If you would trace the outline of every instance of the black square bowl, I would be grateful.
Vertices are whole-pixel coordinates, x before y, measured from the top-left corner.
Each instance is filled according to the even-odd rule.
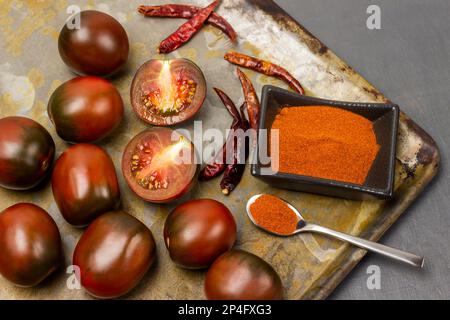
[[[360,185],[308,176],[278,172],[272,172],[270,162],[262,165],[259,153],[260,145],[257,148],[251,170],[252,175],[275,187],[325,195],[350,199],[372,199],[377,198],[388,199],[393,197],[396,145],[399,116],[399,106],[392,104],[357,103],[327,100],[304,96],[273,86],[265,85],[262,90],[260,122],[260,128],[269,130],[276,116],[284,106],[329,106],[341,108],[360,115],[372,121],[374,125],[374,129],[380,149],[375,160],[363,185]]]

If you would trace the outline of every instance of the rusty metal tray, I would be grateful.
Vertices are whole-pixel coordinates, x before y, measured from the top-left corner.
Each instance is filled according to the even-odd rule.
[[[201,184],[179,203],[191,197],[210,197],[224,202],[233,212],[238,223],[238,239],[237,246],[255,253],[270,262],[282,277],[285,288],[285,299],[322,299],[327,297],[361,259],[365,255],[364,251],[321,236],[304,234],[289,239],[273,237],[259,231],[250,224],[244,213],[245,200],[254,193],[268,192],[282,196],[303,210],[305,217],[312,221],[373,240],[378,240],[419,195],[437,172],[439,164],[439,152],[432,138],[404,114],[400,115],[395,186],[395,198],[391,201],[352,201],[274,189],[252,177],[248,167],[242,182],[234,193],[228,197],[221,195],[217,180]],[[239,104],[243,101],[239,82],[234,73],[235,68],[222,59],[223,53],[230,48],[271,60],[285,67],[301,80],[309,95],[336,100],[366,102],[386,102],[384,96],[273,2],[269,0],[224,0],[218,12],[228,19],[236,29],[240,37],[238,46],[234,47],[223,34],[208,26],[188,44],[170,56],[193,59],[204,71],[210,88],[219,86]],[[18,114],[32,117],[49,129],[57,145],[57,152],[61,153],[67,146],[57,135],[46,114],[46,106],[49,96],[58,85],[74,76],[59,59],[57,47],[57,35],[67,17],[67,0],[21,1],[5,0],[0,8],[0,117]],[[171,262],[163,243],[162,228],[167,212],[176,205],[152,205],[139,200],[127,187],[120,172],[120,158],[124,147],[131,138],[147,126],[132,113],[129,98],[129,87],[135,70],[146,60],[159,56],[156,52],[157,43],[171,30],[175,30],[181,21],[174,19],[147,19],[138,15],[135,9],[142,1],[117,0],[100,3],[85,0],[76,2],[83,9],[90,8],[108,12],[119,20],[127,30],[130,39],[131,53],[127,68],[111,80],[119,88],[126,105],[126,118],[114,137],[101,143],[109,152],[115,162],[121,185],[123,208],[149,225],[154,234],[158,247],[158,261],[137,288],[126,297],[134,299],[202,299],[204,271],[189,271],[178,268]],[[71,227],[62,219],[54,202],[48,180],[38,189],[31,192],[0,190],[0,210],[17,202],[25,201],[34,202],[49,211],[56,221],[62,233],[67,267],[71,261],[71,253],[82,231]],[[36,288],[28,289],[14,287],[0,276],[0,299],[84,299],[90,297],[81,290],[70,290],[66,284],[69,275],[62,269]],[[204,128],[216,127],[224,131],[229,126],[230,118],[210,89],[206,101],[196,120],[202,120]],[[286,87],[279,81],[247,71],[259,91],[265,83]],[[182,126],[192,131],[192,122]],[[208,1],[189,1],[204,5]]]

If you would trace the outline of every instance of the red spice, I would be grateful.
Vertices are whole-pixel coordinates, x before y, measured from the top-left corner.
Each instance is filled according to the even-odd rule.
[[[270,129],[279,129],[279,164],[276,159],[272,159],[272,166],[275,170],[278,163],[280,172],[290,173],[353,183],[362,185],[366,178],[378,153],[380,147],[377,142],[371,121],[359,115],[343,109],[324,106],[304,106],[300,107],[284,107],[276,117]]]
[[[256,199],[254,203],[250,207],[251,214],[256,224],[270,231],[278,234],[287,235],[292,234],[296,229],[298,218],[294,211],[293,212],[284,201],[272,195],[262,195]]]

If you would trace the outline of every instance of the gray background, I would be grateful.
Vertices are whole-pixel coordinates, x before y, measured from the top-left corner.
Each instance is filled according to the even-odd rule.
[[[404,214],[382,239],[384,244],[408,250],[426,256],[425,269],[421,271],[413,269],[371,254],[367,255],[329,298],[334,299],[450,299],[450,222],[448,209],[450,189],[448,166],[450,126],[449,122],[450,60],[450,0],[421,0],[373,1],[361,0],[275,0],[281,7],[327,45],[339,56],[400,107],[435,139],[441,151],[441,168],[438,175],[424,193]],[[381,30],[370,30],[366,27],[367,7],[375,3],[381,7]],[[381,272],[381,290],[369,290],[366,284],[368,276],[367,269],[370,265],[379,265]]]

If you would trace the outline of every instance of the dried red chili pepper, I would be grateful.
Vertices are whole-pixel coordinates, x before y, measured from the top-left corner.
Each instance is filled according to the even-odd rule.
[[[217,6],[220,1],[217,0],[212,3],[206,7],[199,10],[193,17],[183,24],[173,33],[168,37],[161,42],[159,48],[159,53],[169,53],[175,50],[191,39],[200,29],[213,11]]]
[[[304,90],[299,81],[292,76],[289,72],[280,66],[273,63],[243,54],[235,52],[229,52],[225,54],[224,59],[234,64],[247,68],[251,69],[269,76],[273,76],[278,78],[286,82],[292,89],[301,94],[304,94]]]
[[[238,109],[236,107],[232,100],[221,90],[217,88],[213,88],[226,108],[233,118],[233,123],[236,122],[240,122],[242,121],[241,116]]]
[[[249,140],[247,137],[239,135],[233,135],[234,140],[233,149],[233,162],[227,165],[224,172],[220,185],[223,194],[228,195],[234,190],[241,180],[244,173],[247,159],[249,155]],[[238,129],[242,129],[244,132],[249,129],[249,123],[246,118],[243,118]],[[244,155],[241,154],[243,143],[244,145]],[[245,116],[243,113],[243,109],[241,106],[241,113]]]
[[[207,164],[200,172],[199,176],[199,180],[206,181],[211,179],[221,174],[225,170],[226,164],[226,155],[233,151],[232,148],[232,142],[233,136],[231,133],[227,138],[221,149],[216,155],[211,163]],[[217,88],[213,88],[233,118],[233,121],[230,128],[233,131],[238,129],[241,125],[242,120],[241,115],[232,101],[224,92]]]
[[[258,130],[259,124],[260,105],[258,97],[250,79],[237,67],[237,73],[240,80],[242,86],[245,99],[247,106],[247,111],[249,119],[250,127],[256,131]]]
[[[138,7],[138,12],[146,16],[151,17],[163,17],[180,18],[191,19],[201,8],[193,5],[177,4],[168,4],[164,5],[160,5],[154,6],[142,5]],[[221,16],[214,12],[213,11],[206,21],[206,23],[211,25],[215,27],[220,30],[229,37],[232,42],[235,42],[237,38],[236,32],[230,24]]]

